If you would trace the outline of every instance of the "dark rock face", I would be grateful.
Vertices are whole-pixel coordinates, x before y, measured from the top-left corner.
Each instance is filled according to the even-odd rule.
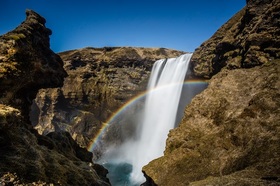
[[[51,34],[51,30],[45,27],[45,19],[36,13],[30,10],[26,11],[27,18],[23,23],[14,30],[0,37],[0,85],[1,83],[0,92],[0,102],[3,104],[11,105],[16,108],[20,109],[25,118],[28,122],[29,107],[32,103],[32,100],[36,97],[37,91],[41,88],[62,86],[64,77],[67,75],[63,67],[63,63],[60,57],[52,51],[50,50],[49,35]]]
[[[61,58],[50,50],[49,45],[49,36],[52,32],[44,26],[46,20],[33,11],[28,10],[26,20],[18,27],[14,30],[0,37],[0,123],[0,185],[27,185],[36,184],[47,185],[45,184],[64,185],[110,185],[106,177],[107,172],[103,167],[90,163],[92,158],[92,153],[78,146],[68,133],[64,132],[56,133],[51,133],[47,136],[41,136],[31,127],[29,119],[30,106],[37,93],[39,88],[54,87],[61,86],[66,75]]]
[[[208,40],[201,45],[194,53],[192,60],[193,75],[201,77],[209,78],[220,71],[223,68],[233,69],[238,68],[249,68],[263,64],[280,57],[280,18],[279,20],[280,12],[280,2],[277,0],[269,0],[263,1],[259,0],[255,1],[248,1],[247,6],[233,17],[226,23]]]
[[[148,78],[153,64],[156,60],[165,58],[176,57],[184,53],[183,52],[161,48],[143,48],[121,47],[107,47],[103,48],[87,48],[59,53],[64,62],[64,66],[69,76],[65,79],[63,88],[47,89],[40,90],[33,106],[32,119],[36,129],[42,134],[46,134],[53,131],[66,131],[70,132],[73,138],[82,146],[87,146],[90,141],[98,132],[102,126],[110,116],[114,112],[124,104],[129,99],[146,89]]]
[[[248,69],[225,70],[213,77],[207,89],[202,93],[194,98],[185,111],[185,115],[179,127],[171,131],[168,138],[164,156],[151,162],[143,168],[144,172],[158,185],[267,185],[280,185],[280,89],[280,61],[276,60],[260,67],[256,67]]]

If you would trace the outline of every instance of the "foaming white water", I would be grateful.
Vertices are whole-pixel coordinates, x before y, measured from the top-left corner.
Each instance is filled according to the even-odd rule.
[[[163,152],[165,148],[165,142],[170,129],[174,128],[176,119],[179,102],[185,77],[190,59],[192,54],[186,54],[176,58],[172,58],[158,61],[154,64],[148,86],[149,93],[146,98],[144,109],[143,117],[139,122],[139,136],[132,146],[130,143],[130,149],[126,153],[130,154],[132,167],[131,180],[136,183],[140,183],[145,181],[142,171],[142,167],[150,162],[150,161],[163,155]],[[155,89],[159,89],[159,91],[154,91]]]

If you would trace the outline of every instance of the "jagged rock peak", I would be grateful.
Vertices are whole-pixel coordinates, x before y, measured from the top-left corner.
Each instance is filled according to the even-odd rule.
[[[27,20],[31,20],[34,19],[40,23],[43,24],[47,23],[46,22],[45,18],[44,18],[37,13],[32,10],[27,9],[26,11],[27,19]]]
[[[27,8],[26,13],[26,20],[14,30],[11,32],[7,33],[8,35],[16,33],[25,35],[25,37],[41,37],[39,38],[43,41],[39,43],[46,45],[46,47],[50,47],[49,37],[52,33],[53,32],[49,29],[45,27],[46,19],[39,15],[39,14],[32,10],[28,10]]]
[[[28,118],[29,106],[31,105],[31,101],[35,98],[37,91],[41,88],[62,86],[64,78],[67,74],[63,67],[63,62],[59,56],[50,49],[50,38],[51,30],[45,27],[45,19],[35,12],[31,10],[26,10],[26,20],[23,22],[15,29],[1,36],[0,37],[0,102],[3,104],[11,105],[21,110],[24,116]]]

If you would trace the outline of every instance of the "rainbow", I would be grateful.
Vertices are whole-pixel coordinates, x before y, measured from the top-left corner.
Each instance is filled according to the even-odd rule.
[[[114,112],[108,119],[106,122],[102,123],[102,125],[98,132],[93,139],[91,139],[88,145],[87,150],[91,152],[93,152],[101,138],[106,128],[120,115],[136,103],[142,99],[150,93],[154,92],[155,91],[159,91],[160,89],[172,86],[174,86],[174,84],[169,85],[165,86],[162,87],[147,91],[141,93],[129,100],[121,107]],[[183,85],[202,85],[206,86],[208,84],[206,81],[198,80],[186,80]]]

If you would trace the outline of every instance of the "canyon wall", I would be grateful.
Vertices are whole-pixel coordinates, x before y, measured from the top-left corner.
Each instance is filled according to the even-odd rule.
[[[60,88],[46,89],[41,89],[38,94],[32,106],[33,110],[31,118],[36,129],[42,134],[47,134],[53,131],[66,131],[70,132],[72,136],[81,146],[86,147],[99,131],[108,118],[131,98],[146,90],[147,83],[152,66],[155,61],[159,59],[174,57],[181,55],[183,52],[161,48],[143,48],[121,47],[106,47],[104,48],[87,48],[64,52],[59,54],[64,62],[64,67],[68,74],[64,81],[64,85]]]

